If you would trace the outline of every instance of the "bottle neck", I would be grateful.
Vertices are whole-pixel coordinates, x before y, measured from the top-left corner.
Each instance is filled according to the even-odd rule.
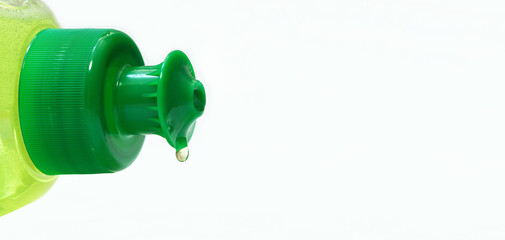
[[[137,135],[140,134],[156,134],[161,135],[161,128],[159,120],[159,115],[157,105],[157,96],[160,66],[142,66],[140,67],[127,67],[121,72],[117,86],[115,99],[115,108],[117,112],[117,124],[120,131],[125,134]]]

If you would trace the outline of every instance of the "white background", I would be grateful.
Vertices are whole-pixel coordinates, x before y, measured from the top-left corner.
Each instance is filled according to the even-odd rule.
[[[63,28],[84,27],[117,28],[130,34],[140,48],[148,65],[158,64],[172,49],[184,50],[192,61],[197,77],[204,83],[207,93],[206,113],[199,121],[190,146],[191,152],[188,162],[178,163],[170,146],[161,137],[149,136],[139,157],[130,168],[115,174],[75,176],[62,176],[48,193],[37,201],[0,219],[0,239],[382,239],[505,239],[505,5],[503,1],[421,0],[253,1],[202,1],[180,0],[160,1],[46,0]]]

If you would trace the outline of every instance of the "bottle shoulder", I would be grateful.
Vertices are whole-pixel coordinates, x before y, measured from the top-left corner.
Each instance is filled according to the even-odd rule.
[[[25,53],[33,37],[40,31],[46,28],[56,28],[57,24],[50,10],[38,0],[0,0],[0,56],[0,182],[0,216],[32,202],[46,192],[56,180],[56,176],[48,176],[43,174],[34,167],[25,148],[20,127],[18,109],[18,94],[19,76]]]

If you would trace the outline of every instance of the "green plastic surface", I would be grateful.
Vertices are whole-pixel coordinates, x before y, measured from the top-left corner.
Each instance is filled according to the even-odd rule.
[[[171,52],[163,63],[155,66],[144,66],[142,58],[137,47],[131,38],[119,31],[108,29],[47,29],[37,34],[27,51],[21,72],[19,90],[19,108],[21,128],[27,150],[35,166],[42,172],[49,175],[116,172],[123,169],[131,164],[139,152],[143,143],[145,134],[157,134],[166,138],[169,143],[178,150],[186,146],[192,135],[196,119],[202,114],[205,104],[205,92],[202,84],[194,78],[194,73],[191,65],[184,53],[177,51]]]
[[[146,66],[132,67],[125,69],[121,77],[117,91],[117,106],[118,122],[121,132],[131,134],[156,134],[166,138],[171,145],[178,150],[185,148],[191,137],[196,119],[202,115],[205,105],[205,92],[202,84],[196,80],[190,61],[182,51],[173,51],[167,57],[163,63],[155,66]]]

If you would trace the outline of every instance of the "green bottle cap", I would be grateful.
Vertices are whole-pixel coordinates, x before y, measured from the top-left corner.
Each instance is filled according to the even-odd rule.
[[[47,29],[38,33],[31,43],[26,53],[20,77],[19,94],[19,107],[20,121],[24,142],[31,159],[39,170],[48,175],[116,172],[125,168],[133,162],[141,148],[146,134],[156,134],[166,138],[169,144],[178,150],[177,159],[184,160],[188,157],[187,145],[193,133],[196,119],[202,115],[205,105],[205,91],[203,85],[196,80],[192,66],[186,55],[180,51],[171,52],[162,64],[154,66],[145,66],[139,50],[131,38],[120,31],[108,29]]]

